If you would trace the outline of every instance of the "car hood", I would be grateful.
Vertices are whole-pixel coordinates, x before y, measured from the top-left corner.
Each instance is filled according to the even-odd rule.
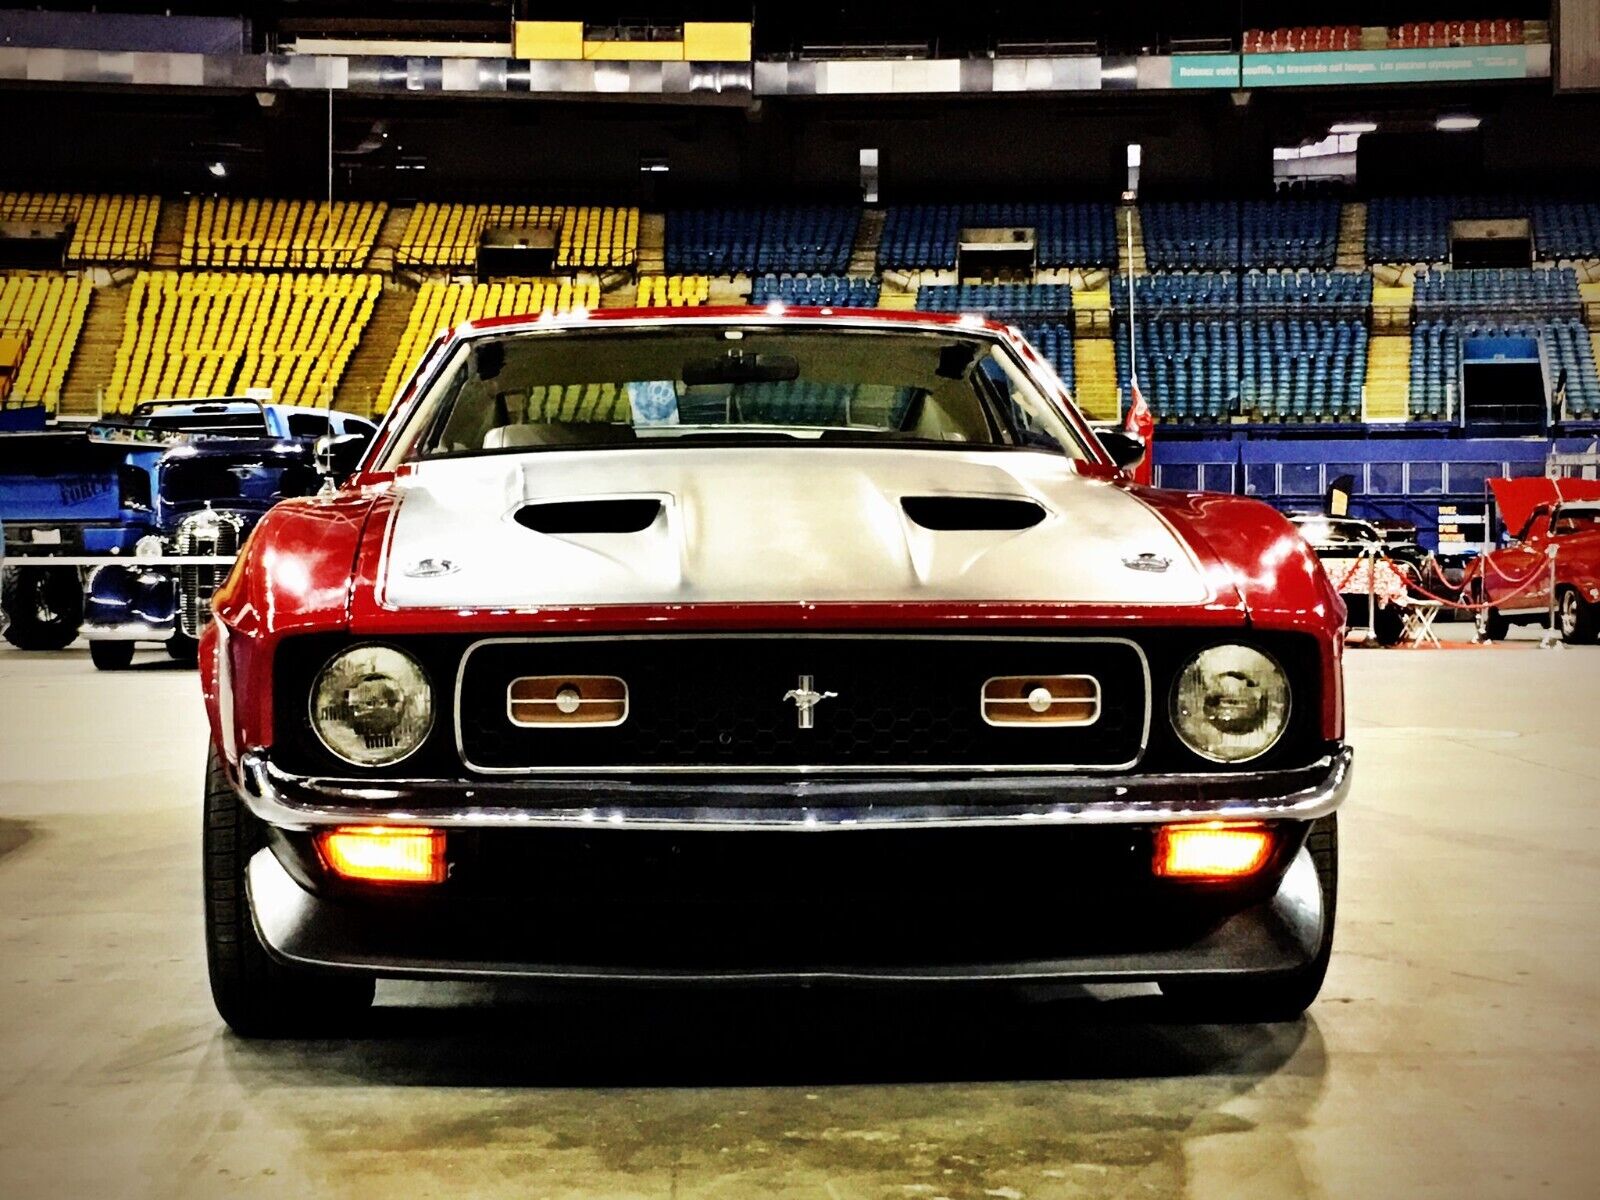
[[[1081,473],[1060,456],[1039,452],[808,447],[675,447],[483,456],[418,464],[396,481],[397,501],[381,531],[385,541],[377,598],[387,608],[524,608],[532,606],[728,602],[1031,601],[1106,604],[1199,604],[1213,599],[1212,578],[1196,551],[1154,509],[1121,485]]]

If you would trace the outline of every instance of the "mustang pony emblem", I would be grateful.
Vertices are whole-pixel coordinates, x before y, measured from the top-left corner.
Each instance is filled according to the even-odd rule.
[[[826,699],[836,697],[837,693],[831,691],[819,692],[814,689],[814,677],[810,675],[800,675],[798,688],[787,691],[783,697],[784,701],[792,701],[796,704],[798,716],[798,728],[803,729],[810,729],[814,727],[814,710],[817,704]]]
[[[1153,573],[1165,572],[1171,566],[1171,559],[1149,552],[1145,552],[1138,555],[1123,558],[1122,562],[1125,567],[1131,570]]]

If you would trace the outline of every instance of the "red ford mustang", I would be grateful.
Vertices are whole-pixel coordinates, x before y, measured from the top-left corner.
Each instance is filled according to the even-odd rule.
[[[219,1013],[241,1034],[324,1033],[358,1017],[380,976],[685,981],[1147,981],[1186,1005],[1226,1018],[1291,1018],[1314,999],[1328,965],[1337,889],[1336,809],[1350,785],[1340,683],[1344,608],[1303,539],[1271,508],[1246,498],[1142,490],[1118,470],[1142,448],[1113,434],[1097,438],[1046,364],[1013,330],[971,318],[841,311],[740,309],[475,322],[440,338],[369,446],[344,438],[328,450],[352,472],[337,493],[282,503],[262,519],[217,598],[201,661],[212,734],[205,805],[205,894],[211,981]]]

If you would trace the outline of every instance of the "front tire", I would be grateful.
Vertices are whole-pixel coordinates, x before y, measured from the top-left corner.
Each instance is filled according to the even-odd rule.
[[[5,570],[0,585],[0,604],[9,620],[4,633],[5,640],[19,649],[33,651],[53,651],[63,649],[76,639],[83,619],[84,602],[82,582],[75,567],[19,567]]]
[[[1564,641],[1573,644],[1586,644],[1595,642],[1600,632],[1600,606],[1585,603],[1574,587],[1564,587],[1560,592],[1558,609],[1560,631]]]
[[[89,644],[90,656],[95,668],[104,671],[118,671],[128,669],[131,665],[135,650],[135,643],[131,641],[92,640]]]
[[[198,659],[198,641],[177,629],[166,642],[166,649],[169,656],[173,661],[186,666],[196,666]]]
[[[1337,814],[1330,814],[1313,823],[1306,844],[1315,866],[1323,907],[1322,935],[1316,954],[1309,962],[1292,970],[1268,976],[1212,977],[1162,984],[1162,993],[1177,1005],[1186,1018],[1220,1022],[1284,1022],[1298,1019],[1313,1003],[1321,989],[1330,963],[1337,904],[1338,874],[1338,839]]]
[[[208,750],[205,784],[203,848],[206,947],[211,989],[217,1012],[237,1035],[254,1038],[326,1036],[348,1031],[371,1005],[376,985],[372,977],[311,971],[282,965],[267,954],[255,930],[244,876],[250,858],[265,845],[265,828],[238,800],[214,746]]]

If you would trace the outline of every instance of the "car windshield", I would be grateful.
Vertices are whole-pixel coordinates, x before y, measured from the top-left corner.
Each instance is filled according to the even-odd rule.
[[[818,329],[698,324],[672,329],[534,331],[473,339],[457,351],[399,437],[390,463],[509,451],[710,443],[787,444],[810,442],[1040,449],[1084,459],[1090,455],[1067,421],[1004,346],[992,337],[937,331]]]
[[[1600,528],[1600,508],[1594,507],[1574,508],[1564,507],[1558,510],[1552,529],[1552,534],[1561,535],[1592,532]]]
[[[1365,545],[1382,540],[1372,526],[1356,521],[1347,521],[1314,516],[1302,519],[1298,523],[1302,535],[1311,545],[1327,547],[1349,545]]]

